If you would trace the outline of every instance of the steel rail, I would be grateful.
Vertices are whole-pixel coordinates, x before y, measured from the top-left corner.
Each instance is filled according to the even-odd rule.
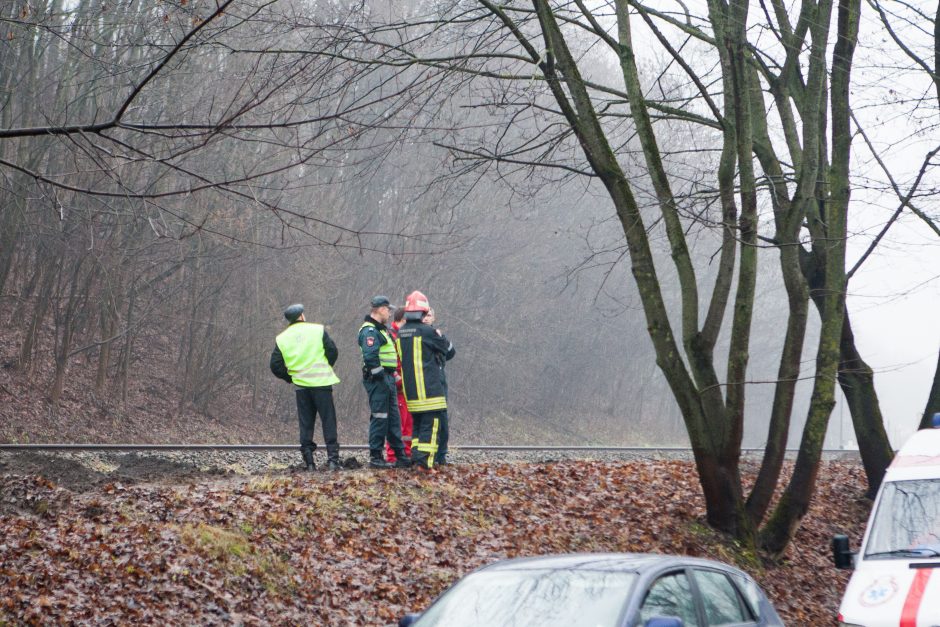
[[[295,444],[134,444],[128,443],[102,444],[46,443],[29,444],[0,443],[0,451],[251,451],[255,452],[276,451],[299,451],[299,445]],[[616,446],[570,446],[552,445],[548,446],[528,445],[451,445],[451,451],[519,451],[538,452],[542,451],[575,452],[673,453],[678,452],[689,453],[693,450],[689,447],[638,447]],[[368,444],[345,444],[340,446],[341,450],[368,450]],[[824,449],[822,453],[833,454],[842,453],[853,454],[859,451],[851,449]],[[742,453],[762,453],[764,448],[741,448]],[[795,453],[800,449],[788,448],[786,452]]]

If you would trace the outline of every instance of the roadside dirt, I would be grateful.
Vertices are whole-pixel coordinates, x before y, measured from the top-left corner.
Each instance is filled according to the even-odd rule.
[[[22,476],[38,476],[72,492],[81,493],[97,488],[105,484],[117,482],[128,484],[166,480],[173,482],[189,479],[218,477],[227,473],[217,470],[200,470],[194,464],[131,453],[121,456],[119,465],[115,468],[96,470],[78,461],[54,455],[26,452],[6,455],[0,462],[0,474]]]
[[[211,485],[220,488],[244,482],[260,475],[284,477],[301,473],[301,464],[263,468],[254,472],[241,470],[237,472],[211,464],[199,466],[193,463],[133,452],[100,457],[89,455],[80,460],[54,453],[8,452],[0,454],[0,515],[54,516],[67,506],[80,501],[94,500],[97,495],[115,485],[127,487],[136,485],[173,486]],[[345,471],[363,469],[363,464],[354,457],[347,457],[342,461]],[[329,475],[321,465],[319,472],[303,474],[309,479],[316,480]]]
[[[7,454],[0,458],[0,515],[20,515],[46,517],[54,517],[66,508],[79,503],[81,495],[93,493],[111,484],[129,485],[154,482],[170,484],[192,481],[200,482],[225,476],[225,472],[215,470],[203,471],[191,464],[153,457],[129,454],[121,456],[119,465],[102,467],[99,471],[81,462],[52,454],[25,452]]]

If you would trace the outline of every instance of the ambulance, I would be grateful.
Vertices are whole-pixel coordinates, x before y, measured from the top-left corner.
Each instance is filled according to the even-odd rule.
[[[870,627],[940,627],[940,413],[933,417],[934,428],[918,431],[902,446],[887,471],[876,498],[860,550],[856,553],[849,552],[848,539],[845,535],[834,536],[832,543],[833,558],[838,568],[855,568],[841,602],[838,619],[840,625]]]

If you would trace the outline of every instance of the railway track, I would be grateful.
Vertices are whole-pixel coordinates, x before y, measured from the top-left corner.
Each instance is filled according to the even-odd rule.
[[[259,452],[297,451],[299,447],[295,444],[133,444],[129,443],[103,444],[46,443],[34,444],[0,443],[0,451],[64,451],[87,452],[120,451],[168,452],[177,451],[236,451]],[[451,445],[452,450],[463,451],[497,452],[502,451],[531,452],[601,453],[660,454],[691,453],[692,449],[688,447],[635,447],[613,446],[569,446],[547,445]],[[823,449],[823,455],[857,455],[858,451],[849,449]],[[342,444],[341,450],[368,450],[368,444]],[[743,454],[761,454],[764,448],[742,448]],[[798,449],[787,449],[787,453],[796,453]]]
[[[80,492],[92,489],[108,481],[128,482],[147,481],[190,481],[197,477],[231,473],[249,476],[283,472],[299,468],[298,444],[226,444],[46,443],[24,444],[0,443],[0,475],[41,475],[64,487]],[[673,460],[692,461],[692,450],[686,447],[567,446],[508,445],[465,445],[450,447],[449,461],[455,465],[519,462],[540,464],[580,460],[607,463],[647,460]],[[348,471],[364,467],[368,459],[368,446],[364,444],[341,445],[342,464]],[[839,462],[858,463],[858,452],[832,449],[824,453],[824,459]],[[764,449],[744,448],[742,459],[749,464],[758,464]],[[325,454],[321,446],[314,455],[318,466],[325,469]],[[789,460],[797,457],[795,448],[787,453]]]

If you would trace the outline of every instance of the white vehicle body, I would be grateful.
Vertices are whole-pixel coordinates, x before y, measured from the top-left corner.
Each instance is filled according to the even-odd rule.
[[[902,447],[887,471],[875,501],[860,551],[855,558],[855,569],[841,602],[839,618],[843,624],[869,627],[940,627],[940,428],[919,430]]]

